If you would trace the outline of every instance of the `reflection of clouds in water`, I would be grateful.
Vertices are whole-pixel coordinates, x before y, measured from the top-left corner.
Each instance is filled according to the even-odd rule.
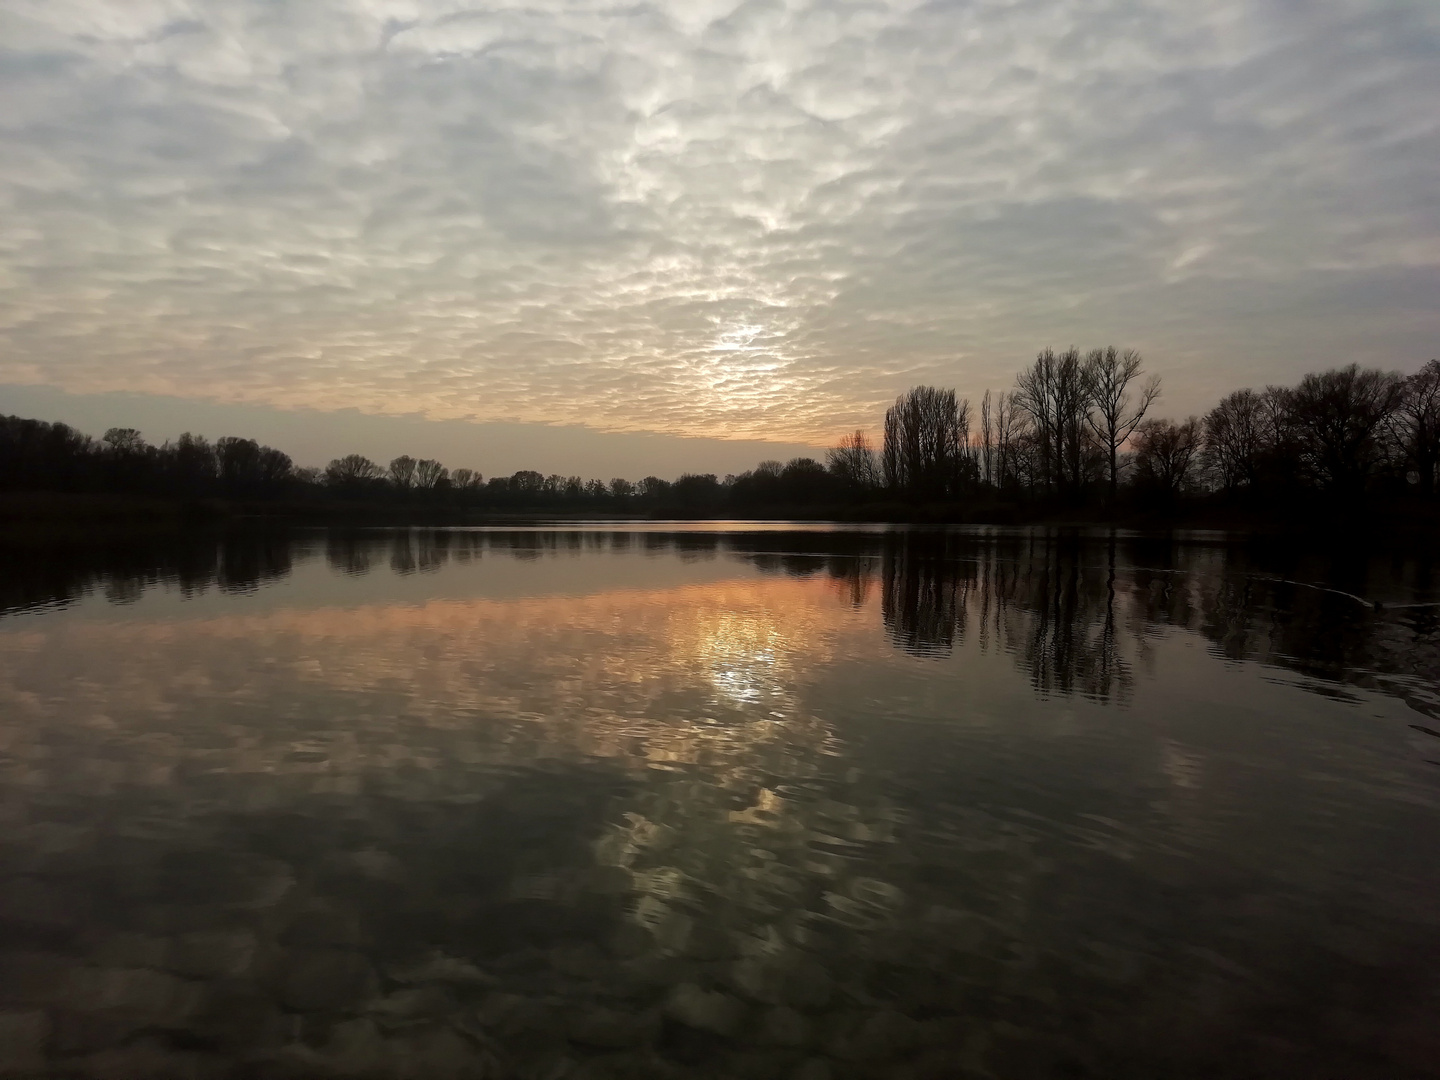
[[[431,764],[404,732],[418,724],[540,752],[680,764],[723,759],[738,746],[812,738],[813,720],[797,713],[800,683],[827,664],[835,634],[862,634],[862,618],[835,613],[833,600],[818,581],[726,582],[658,593],[640,590],[571,597],[431,602],[354,608],[284,609],[261,614],[125,624],[64,622],[1,637],[0,698],[12,718],[91,730],[102,738],[129,739],[198,704],[212,736],[230,738],[231,767],[306,772],[305,754],[285,736],[308,717],[321,721],[324,748],[316,751],[328,773],[394,766],[398,754],[418,765]],[[145,746],[144,758],[185,757],[184,734]],[[276,709],[264,727],[239,710],[259,705]],[[84,657],[84,678],[66,679],[70,658]]]
[[[1060,544],[991,558],[886,539],[892,550],[861,559],[785,558],[757,578],[546,597],[423,600],[312,608],[170,607],[183,618],[41,616],[0,634],[0,855],[19,853],[19,871],[0,863],[2,895],[59,921],[74,907],[73,885],[120,898],[83,928],[108,950],[118,929],[167,957],[215,913],[185,904],[222,899],[266,953],[290,963],[303,925],[343,928],[375,956],[442,946],[502,980],[494,1015],[550,996],[589,1007],[600,984],[634,995],[615,1008],[743,1011],[811,1026],[814,1052],[852,1062],[930,1033],[952,1061],[957,1039],[974,1025],[988,1075],[1015,1075],[1000,1036],[1019,1031],[1027,1051],[1098,1039],[1114,1052],[1190,1062],[1210,1042],[1173,1025],[1220,1002],[1238,1015],[1253,988],[1310,1004],[1311,982],[1339,1001],[1375,1000],[1377,1017],[1407,1016],[1404,1002],[1362,996],[1352,967],[1320,966],[1297,997],[1292,932],[1308,965],[1335,928],[1294,898],[1298,887],[1366,925],[1340,942],[1378,971],[1434,921],[1430,894],[1386,844],[1421,846],[1428,807],[1418,778],[1397,777],[1389,748],[1342,707],[1210,662],[1193,667],[1173,647],[1189,634],[1150,634],[1157,665],[1124,712],[1104,705],[1147,627],[1188,625],[1210,603],[1200,572],[1190,597],[1123,564],[1112,592],[1096,561]],[[369,578],[330,577],[347,598],[434,558],[410,540],[381,547]],[[1229,688],[1231,698],[1184,693],[1196,670]],[[112,962],[99,952],[45,960],[87,968]],[[1305,835],[1326,814],[1324,849],[1286,839]],[[571,562],[525,547],[549,573]],[[276,591],[284,603],[304,600],[302,581]]]

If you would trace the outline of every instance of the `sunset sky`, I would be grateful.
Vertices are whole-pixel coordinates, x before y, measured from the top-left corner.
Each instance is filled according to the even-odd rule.
[[[916,382],[952,386],[971,398],[1007,386],[1039,347],[1111,343],[1139,348],[1165,383],[1163,414],[1202,412],[1223,392],[1353,361],[1409,372],[1440,351],[1440,6],[1432,0],[1255,0],[1239,3],[1138,0],[661,0],[624,3],[583,0],[0,0],[0,412],[68,420],[91,431],[131,423],[157,441],[185,430],[258,435],[310,465],[353,449],[381,459],[406,449],[497,474],[524,467],[597,476],[736,470],[877,425],[887,401]]]

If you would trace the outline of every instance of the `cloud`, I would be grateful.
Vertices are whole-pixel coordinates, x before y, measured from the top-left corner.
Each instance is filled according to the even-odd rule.
[[[1439,9],[1432,5],[1286,1],[1177,6],[1155,0],[967,2],[892,0],[691,0],[623,5],[555,0],[474,4],[420,0],[13,0],[0,15],[0,140],[0,381],[302,408],[586,425],[603,430],[814,441],[875,420],[886,401],[912,382],[935,380],[970,393],[1005,384],[1037,346],[1114,340],[1141,347],[1166,377],[1173,410],[1199,409],[1219,390],[1353,359],[1411,368],[1433,354],[1440,273]]]

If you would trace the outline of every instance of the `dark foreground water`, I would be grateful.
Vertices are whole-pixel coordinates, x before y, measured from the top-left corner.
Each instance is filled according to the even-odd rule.
[[[1218,541],[975,533],[666,530],[319,532],[4,554],[0,583],[0,1073],[68,1076],[605,1078],[1403,1077],[1440,1073],[1440,606],[1440,576],[1423,556],[1268,550]]]

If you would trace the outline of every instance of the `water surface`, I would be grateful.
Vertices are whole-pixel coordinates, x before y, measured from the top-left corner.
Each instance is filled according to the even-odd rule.
[[[298,532],[6,553],[0,593],[0,1066],[65,1075],[624,1077],[1433,1076],[1440,1072],[1440,646],[1440,585],[1427,558],[1374,552],[1268,549],[1221,538],[655,525],[635,528]]]

